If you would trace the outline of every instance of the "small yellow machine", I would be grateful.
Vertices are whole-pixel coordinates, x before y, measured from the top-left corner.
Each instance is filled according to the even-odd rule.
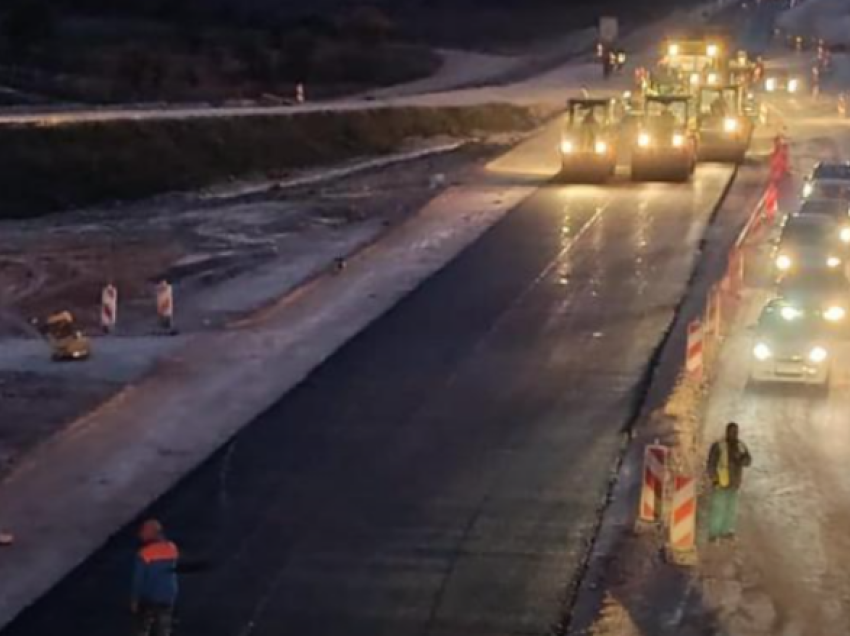
[[[75,361],[87,359],[91,355],[90,340],[77,328],[73,314],[68,311],[62,311],[51,315],[39,326],[42,333],[51,347],[53,361]]]

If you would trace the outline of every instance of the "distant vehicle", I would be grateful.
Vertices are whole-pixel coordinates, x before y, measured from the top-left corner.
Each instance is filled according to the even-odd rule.
[[[697,113],[698,145],[698,158],[703,161],[723,161],[742,163],[746,156],[753,130],[753,123],[744,111],[743,91],[740,85],[703,86],[698,90],[696,103]]]
[[[674,96],[651,95],[646,97],[644,112],[638,124],[637,136],[632,140],[631,177],[633,181],[660,180],[687,181],[694,172],[696,160],[695,141],[689,129],[690,115],[690,98],[684,95]]]
[[[724,37],[717,34],[691,33],[676,37],[667,38],[664,43],[660,61],[660,65],[680,72],[686,76],[692,73],[702,73],[707,71],[726,72],[729,56]]]
[[[850,203],[850,162],[835,163],[831,162],[818,162],[805,180],[802,193],[805,199],[836,199]]]
[[[826,333],[824,322],[817,317],[787,303],[781,299],[774,299],[764,307],[755,326],[750,379],[751,384],[774,383],[795,383],[828,387],[831,367],[830,337]]]
[[[801,74],[792,72],[786,69],[767,69],[764,74],[764,78],[762,86],[763,90],[769,94],[785,94],[794,95],[803,93],[805,88],[805,83]]]
[[[616,170],[619,134],[619,116],[616,99],[572,99],[568,101],[566,119],[561,135],[560,150],[562,166],[560,176],[561,180],[567,182],[595,182],[604,181],[614,176]]]
[[[777,247],[774,260],[776,269],[782,278],[791,272],[797,274],[808,271],[818,272],[831,269],[843,272],[845,248],[839,237],[840,233],[837,223],[832,219],[823,215],[808,215],[792,214],[785,222]]]
[[[797,213],[802,216],[822,216],[830,218],[836,223],[839,240],[846,245],[850,247],[850,201],[841,199],[808,198],[810,199],[804,199]]]
[[[835,270],[816,272],[809,271],[787,276],[779,283],[778,294],[788,305],[806,312],[813,316],[819,317],[829,324],[844,327],[850,322],[850,284],[843,272]]]

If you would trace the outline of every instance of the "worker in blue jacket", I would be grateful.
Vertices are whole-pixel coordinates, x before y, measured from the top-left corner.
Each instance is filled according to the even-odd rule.
[[[161,524],[156,519],[143,522],[139,532],[141,544],[136,556],[132,579],[131,610],[135,618],[134,636],[170,636],[172,623],[173,610],[178,594],[177,568],[179,553],[177,546],[166,538]]]

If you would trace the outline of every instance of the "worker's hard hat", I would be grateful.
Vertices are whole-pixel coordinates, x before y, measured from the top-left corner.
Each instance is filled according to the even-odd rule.
[[[139,536],[142,541],[151,541],[161,537],[163,530],[162,524],[157,519],[148,519],[142,523],[139,532]]]

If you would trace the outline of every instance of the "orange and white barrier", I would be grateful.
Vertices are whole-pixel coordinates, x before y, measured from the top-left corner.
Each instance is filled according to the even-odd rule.
[[[644,455],[643,478],[639,516],[639,521],[652,523],[660,521],[662,512],[664,493],[664,487],[666,479],[669,453],[669,449],[663,445],[654,444],[646,446]]]
[[[103,288],[101,296],[101,305],[100,320],[102,329],[106,333],[111,333],[115,328],[117,324],[117,319],[118,297],[117,289],[113,284],[108,284]]]
[[[764,198],[764,206],[763,210],[765,219],[768,223],[772,223],[775,218],[778,211],[778,189],[775,183],[771,182],[766,190]]]
[[[693,477],[681,475],[676,475],[673,480],[673,488],[669,534],[669,552],[674,559],[685,558],[695,555],[696,537],[697,491],[697,480]]]
[[[719,285],[714,285],[709,289],[708,298],[705,310],[704,323],[705,327],[704,331],[705,335],[711,335],[717,337],[721,335],[722,302],[722,295]]]
[[[174,306],[173,293],[173,288],[167,281],[163,280],[157,285],[156,294],[156,303],[157,313],[161,328],[168,330],[173,329]]]
[[[775,137],[773,150],[770,162],[770,178],[772,183],[777,183],[783,179],[788,173],[790,165],[789,149],[787,141],[781,134]]]
[[[704,350],[704,332],[701,320],[693,320],[688,324],[687,340],[686,363],[686,369],[688,376],[699,378],[703,375]]]

